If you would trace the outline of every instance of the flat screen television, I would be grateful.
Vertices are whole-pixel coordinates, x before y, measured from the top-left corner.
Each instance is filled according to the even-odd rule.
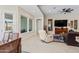
[[[66,27],[67,25],[67,20],[55,20],[55,26],[58,27]]]

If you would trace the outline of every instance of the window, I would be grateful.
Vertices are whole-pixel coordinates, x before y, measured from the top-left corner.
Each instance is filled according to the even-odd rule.
[[[32,31],[32,19],[29,19],[29,31]]]
[[[12,20],[13,19],[13,15],[8,13],[5,13],[5,17],[3,18],[8,19]]]
[[[5,24],[5,30],[7,31],[11,31],[12,33],[13,27],[13,15],[8,13],[6,13],[4,14]]]
[[[27,18],[25,16],[21,16],[21,33],[27,32]]]
[[[5,20],[6,29],[4,30],[8,31],[12,31],[13,30],[12,26],[13,28],[13,22],[11,21]]]

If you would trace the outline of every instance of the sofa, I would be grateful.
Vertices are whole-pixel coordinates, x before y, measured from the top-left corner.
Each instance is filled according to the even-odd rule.
[[[64,42],[68,45],[76,46],[79,45],[79,42],[76,41],[76,36],[79,36],[79,32],[69,32],[65,34],[64,35]]]

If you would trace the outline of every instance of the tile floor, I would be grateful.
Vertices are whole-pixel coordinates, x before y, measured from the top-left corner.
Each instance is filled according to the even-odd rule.
[[[22,51],[26,52],[35,53],[79,53],[79,47],[69,46],[68,46],[64,43],[52,42],[47,44],[41,41],[39,37],[40,36],[33,36],[33,37],[28,39],[22,40]]]

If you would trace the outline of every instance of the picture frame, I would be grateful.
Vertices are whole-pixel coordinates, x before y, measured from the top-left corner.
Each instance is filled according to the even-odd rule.
[[[77,26],[78,23],[77,22],[79,21],[75,20],[74,21],[74,29],[77,29],[78,25]]]
[[[53,23],[52,25],[53,21],[52,23],[53,20],[52,19],[48,19],[48,31],[52,31],[53,29]]]
[[[73,28],[73,21],[70,21],[70,27]]]

